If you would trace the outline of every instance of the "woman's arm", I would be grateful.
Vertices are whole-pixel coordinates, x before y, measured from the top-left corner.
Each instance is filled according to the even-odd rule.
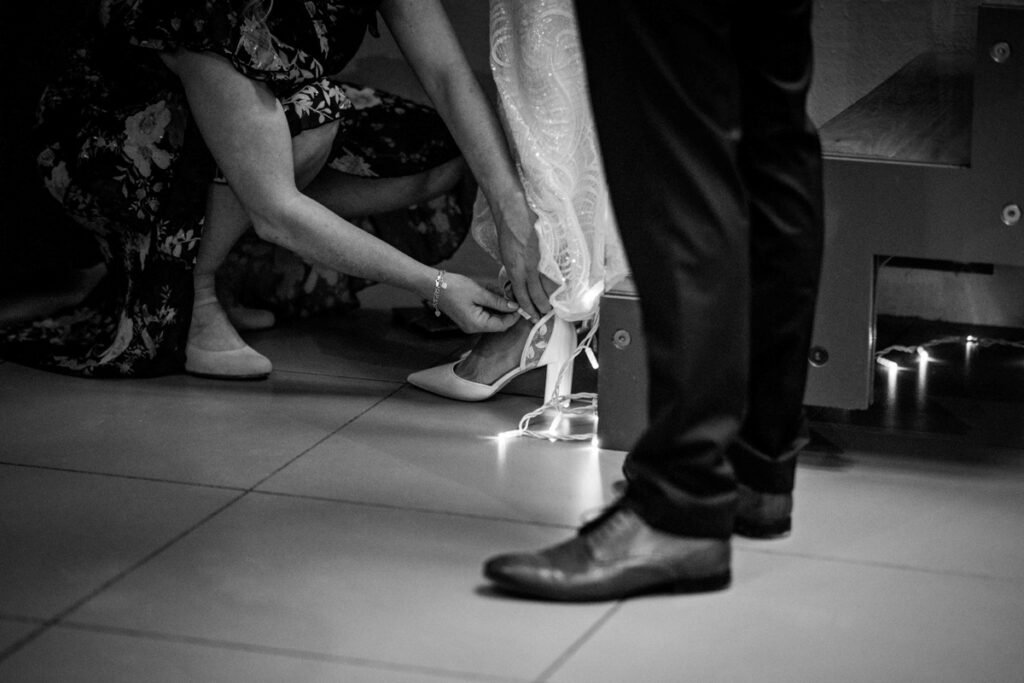
[[[436,271],[363,231],[300,192],[295,184],[291,135],[281,105],[265,85],[239,74],[227,60],[215,54],[184,51],[164,56],[165,63],[182,81],[190,108],[202,136],[261,237],[285,247],[310,260],[352,275],[399,286],[429,300],[433,295]],[[514,321],[505,302],[466,278],[452,274],[440,305],[465,331],[501,331]]]
[[[511,278],[515,296],[524,311],[533,318],[551,309],[539,269],[539,249],[537,235],[533,227],[535,218],[527,203],[500,125],[460,47],[459,42],[439,0],[383,0],[380,10],[399,45],[452,134],[482,189],[497,223],[499,246],[503,263]]]

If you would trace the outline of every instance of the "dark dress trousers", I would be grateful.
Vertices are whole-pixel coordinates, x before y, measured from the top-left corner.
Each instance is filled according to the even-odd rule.
[[[641,300],[650,369],[650,424],[627,455],[628,496],[648,523],[667,532],[700,537],[729,537],[737,503],[737,481],[760,493],[792,492],[797,453],[806,440],[802,405],[823,239],[820,146],[816,129],[806,115],[806,97],[811,76],[810,0],[577,0],[576,5],[597,129],[616,217]]]

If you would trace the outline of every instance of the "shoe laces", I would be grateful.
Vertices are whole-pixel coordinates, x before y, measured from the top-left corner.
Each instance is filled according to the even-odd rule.
[[[583,524],[578,532],[578,536],[587,536],[599,542],[616,532],[626,520],[625,516],[619,513],[625,513],[628,509],[625,499],[621,498],[608,506],[593,519]]]

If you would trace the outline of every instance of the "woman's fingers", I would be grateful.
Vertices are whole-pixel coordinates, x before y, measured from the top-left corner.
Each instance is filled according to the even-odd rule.
[[[518,317],[519,305],[496,293],[477,285],[479,289],[475,302],[479,307],[476,312],[476,320],[479,326],[478,332],[500,332],[512,326]]]
[[[497,314],[484,311],[479,314],[476,329],[472,330],[476,333],[493,333],[502,332],[513,326],[519,317],[517,314]]]
[[[447,301],[445,307],[450,316],[463,331],[469,333],[492,332],[500,332],[512,326],[518,318],[518,304],[482,286],[471,279],[457,274],[450,274],[447,297],[443,297],[441,301]]]
[[[534,273],[534,276],[528,280],[530,296],[535,306],[541,315],[546,314],[551,308],[548,295],[543,284],[539,273]]]
[[[501,295],[483,287],[479,287],[479,293],[476,302],[480,305],[502,315],[506,315],[511,313],[515,313],[520,307],[516,302],[505,298]]]
[[[516,302],[520,308],[533,323],[541,316],[533,304],[525,278],[512,276],[512,289]]]

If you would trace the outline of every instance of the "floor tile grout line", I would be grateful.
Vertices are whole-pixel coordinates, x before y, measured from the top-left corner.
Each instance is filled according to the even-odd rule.
[[[440,516],[465,518],[475,520],[490,521],[562,530],[576,530],[579,525],[548,522],[536,520],[526,520],[476,513],[453,511],[410,506],[405,506],[380,502],[372,502],[329,497],[276,491],[263,489],[251,492],[257,494],[271,496],[340,504],[369,508],[418,513]]]
[[[398,505],[258,489],[267,479],[279,472],[280,468],[255,484],[249,487],[231,486],[113,473],[0,461],[0,466],[8,466],[119,479],[142,481],[242,493],[257,493],[262,495],[310,500],[372,508],[392,510],[514,524],[552,529],[574,530],[576,525],[534,520],[527,520],[481,514]],[[885,562],[859,560],[832,556],[763,549],[745,545],[739,548],[755,553],[841,563],[911,571],[936,575],[1015,583],[1024,579],[958,571],[943,571]],[[281,468],[286,467],[365,413],[365,411],[304,450]],[[371,410],[381,402],[377,402],[365,410]],[[381,399],[386,401],[393,393]]]
[[[48,465],[41,465],[0,460],[0,467],[5,466],[29,469],[100,477],[176,485],[199,488],[238,492],[246,492],[250,490],[247,486],[232,486],[224,484],[216,484],[148,476],[111,472],[94,471]]]
[[[402,389],[404,385],[400,385],[391,392],[380,398],[330,432],[272,471],[247,489],[246,493],[253,492],[260,486],[293,464],[314,449],[336,435],[344,429],[392,397]]]
[[[343,664],[370,669],[424,674],[436,677],[456,677],[460,680],[483,683],[525,683],[526,679],[493,676],[464,671],[405,664],[368,658],[333,654],[295,648],[256,644],[230,640],[161,632],[143,629],[120,627],[66,619],[56,627],[64,629],[129,637],[139,639],[191,645],[215,649],[236,651],[287,657],[297,659]]]
[[[309,446],[248,488],[228,490],[239,491],[238,495],[130,566],[104,582],[97,588],[91,591],[54,616],[47,619],[38,627],[0,652],[0,662],[13,654],[65,619],[70,614],[90,600],[138,569],[212,519],[250,494],[256,492],[256,488],[359,418],[401,390],[402,386],[399,386]]]
[[[589,627],[535,679],[532,683],[546,683],[560,669],[616,614],[621,610],[623,604],[621,600],[612,606]]]
[[[317,377],[363,381],[384,384],[398,384],[403,386],[408,383],[402,379],[392,379],[376,377],[370,377],[358,375],[340,374],[310,370],[302,370],[279,368],[275,367],[274,373],[286,374]]]
[[[0,621],[4,621],[15,622],[34,625],[38,625],[43,623],[46,619],[41,618],[18,615],[0,612]]]
[[[454,511],[391,504],[268,490],[263,489],[251,492],[262,495],[307,500],[376,509],[461,518],[478,521],[496,522],[548,529],[574,531],[580,527],[574,524],[518,519],[485,514]],[[892,569],[943,576],[996,581],[1008,583],[1024,582],[1024,578],[1002,577],[955,570],[945,571],[887,562],[862,560],[802,552],[794,552],[764,549],[745,544],[734,547],[737,551],[768,555]]]
[[[406,385],[402,384],[389,393],[320,438],[283,464],[253,484],[246,486],[235,486],[205,483],[111,472],[102,472],[46,465],[38,465],[29,463],[13,462],[0,459],[0,466],[6,466],[107,477],[113,478],[171,484],[240,492],[246,493],[251,492],[304,455],[385,401],[393,396]]]
[[[1024,584],[1024,578],[1004,577],[989,575],[973,572],[951,570],[947,571],[874,560],[863,560],[824,555],[820,555],[804,552],[783,551],[755,548],[749,545],[734,546],[735,551],[744,552],[748,551],[756,554],[850,565],[894,570],[945,577],[989,581],[1008,584]]]
[[[101,584],[53,616],[42,621],[39,627],[0,651],[0,663],[62,621],[70,614],[103,592],[152,560],[202,526],[234,505],[247,495],[246,491],[225,503],[138,560]]]

